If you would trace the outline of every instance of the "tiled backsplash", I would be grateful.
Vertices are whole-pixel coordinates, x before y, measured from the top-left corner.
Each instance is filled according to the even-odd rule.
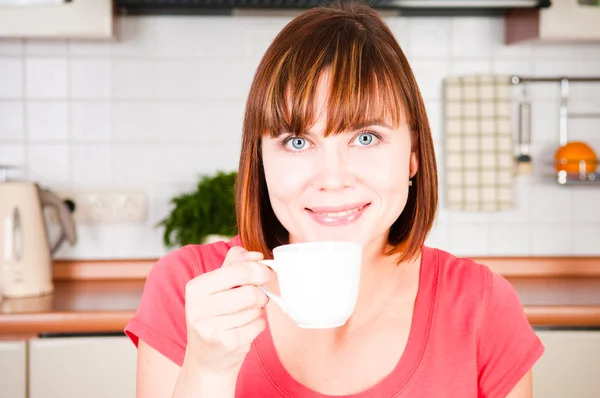
[[[199,174],[236,169],[245,97],[255,68],[267,45],[290,18],[268,17],[122,17],[118,19],[118,40],[112,43],[37,41],[0,41],[0,162],[24,166],[13,174],[35,181],[53,189],[140,189],[148,192],[149,218],[144,224],[78,225],[79,243],[72,248],[65,245],[57,256],[63,258],[155,257],[164,253],[161,230],[154,226],[170,211],[169,198],[193,186]],[[463,255],[600,255],[600,188],[564,188],[540,177],[558,143],[558,87],[554,85],[533,86],[533,143],[534,175],[517,177],[517,208],[502,213],[463,213],[446,211],[443,192],[438,220],[427,243]],[[477,73],[537,75],[600,75],[600,44],[558,45],[543,44],[503,46],[503,24],[500,18],[387,18],[389,24],[409,58],[426,101],[439,158],[441,187],[444,181],[441,86],[444,76]],[[600,120],[580,120],[570,122],[571,138],[586,140],[600,152]],[[573,107],[583,110],[600,110],[600,86],[573,86]]]

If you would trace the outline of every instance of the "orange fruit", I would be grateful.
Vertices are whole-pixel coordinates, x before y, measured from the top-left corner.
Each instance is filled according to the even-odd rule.
[[[568,173],[580,173],[580,162],[585,160],[585,173],[594,173],[598,165],[598,159],[596,154],[592,148],[587,144],[583,142],[573,141],[561,146],[555,153],[555,167],[557,171],[565,171]]]

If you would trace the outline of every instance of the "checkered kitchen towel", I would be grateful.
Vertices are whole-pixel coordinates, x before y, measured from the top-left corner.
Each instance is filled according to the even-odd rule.
[[[476,76],[449,77],[444,81],[445,125],[446,189],[448,209],[460,211],[499,211],[513,207],[513,183],[516,165],[513,150],[513,138],[511,114],[511,84],[508,76]]]

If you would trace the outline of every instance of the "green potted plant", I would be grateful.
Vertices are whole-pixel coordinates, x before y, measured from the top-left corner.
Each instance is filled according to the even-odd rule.
[[[238,172],[217,172],[216,174],[202,177],[197,184],[194,191],[184,193],[171,199],[170,202],[174,207],[168,216],[159,222],[158,226],[164,227],[163,242],[169,248],[191,244],[199,244],[231,238],[237,234],[234,187]]]

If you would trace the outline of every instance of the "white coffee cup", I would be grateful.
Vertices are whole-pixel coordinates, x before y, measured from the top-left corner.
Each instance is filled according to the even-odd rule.
[[[281,297],[264,287],[260,288],[301,328],[334,328],[344,325],[353,313],[358,297],[362,258],[362,246],[356,243],[333,241],[328,242],[313,242],[289,244],[277,247],[273,250],[274,260],[266,260],[260,261],[277,273]]]

